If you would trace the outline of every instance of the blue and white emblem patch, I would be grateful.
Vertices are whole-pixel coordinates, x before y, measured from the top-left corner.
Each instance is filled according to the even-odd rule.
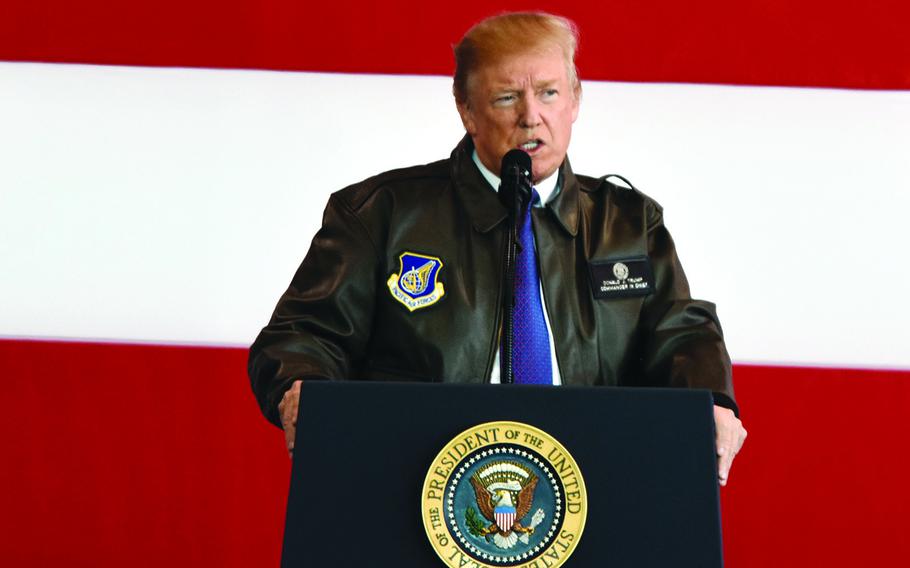
[[[437,281],[439,272],[444,265],[440,258],[409,252],[403,252],[399,257],[400,265],[398,273],[394,273],[389,277],[387,284],[393,298],[400,302],[412,312],[418,309],[427,307],[436,303],[443,297],[445,293],[443,284]]]

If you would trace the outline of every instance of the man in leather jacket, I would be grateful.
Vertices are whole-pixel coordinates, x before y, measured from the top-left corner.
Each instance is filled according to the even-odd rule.
[[[344,379],[471,383],[497,381],[503,292],[502,257],[507,240],[507,212],[496,195],[498,166],[506,151],[518,147],[532,155],[534,184],[553,189],[531,213],[556,384],[708,388],[714,393],[720,482],[725,485],[732,460],[745,438],[733,395],[731,366],[713,304],[690,298],[688,285],[658,204],[636,190],[605,179],[574,175],[565,153],[578,110],[581,90],[574,67],[575,29],[569,21],[544,14],[509,14],[488,19],[471,29],[456,49],[455,98],[467,134],[447,160],[381,174],[331,195],[320,231],[269,322],[251,347],[249,365],[252,385],[266,418],[285,429],[288,451],[292,451],[301,379]]]

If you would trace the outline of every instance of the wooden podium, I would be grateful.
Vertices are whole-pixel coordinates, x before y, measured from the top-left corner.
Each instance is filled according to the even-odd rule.
[[[504,420],[528,424],[553,436],[568,450],[583,475],[587,496],[587,514],[583,532],[564,566],[625,568],[722,567],[719,501],[715,459],[712,399],[708,391],[669,389],[588,388],[508,385],[467,385],[315,381],[303,383],[281,565],[288,568],[333,567],[441,567],[447,565],[432,547],[422,521],[421,504],[423,486],[433,459],[458,434],[479,424]],[[537,563],[502,563],[490,565],[543,568],[555,565],[539,558]],[[480,560],[463,566],[486,566]]]

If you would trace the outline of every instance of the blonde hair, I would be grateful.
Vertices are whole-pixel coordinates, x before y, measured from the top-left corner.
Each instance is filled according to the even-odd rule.
[[[454,46],[455,66],[453,93],[458,104],[466,104],[472,75],[482,66],[493,64],[507,57],[535,51],[543,51],[556,45],[561,49],[565,60],[568,78],[574,93],[578,94],[580,87],[577,70],[574,61],[578,43],[578,30],[570,19],[541,12],[517,12],[501,14],[484,19],[468,30],[458,44]]]

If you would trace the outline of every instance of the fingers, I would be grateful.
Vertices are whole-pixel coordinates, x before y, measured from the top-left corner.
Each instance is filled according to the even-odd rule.
[[[300,380],[294,382],[291,388],[285,392],[281,401],[278,406],[281,422],[285,435],[285,441],[289,456],[292,457],[296,435],[300,390],[302,383]]]
[[[734,457],[729,447],[718,447],[717,451],[718,459],[718,479],[721,486],[726,486],[729,478],[729,473]]]
[[[293,454],[294,444],[296,433],[296,427],[292,426],[287,426],[284,430],[286,446],[288,453],[288,458],[293,458]]]
[[[718,461],[718,479],[721,486],[727,486],[733,461],[743,446],[747,433],[741,422],[730,409],[715,406],[714,411],[716,435],[716,450]]]

